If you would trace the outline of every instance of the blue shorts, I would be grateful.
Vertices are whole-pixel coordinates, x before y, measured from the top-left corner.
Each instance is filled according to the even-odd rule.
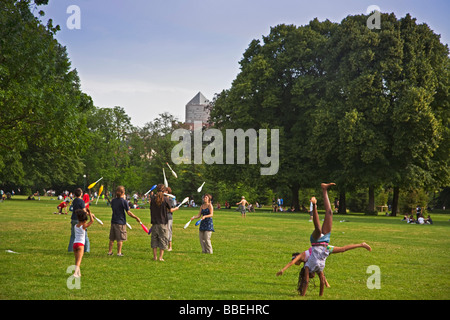
[[[316,243],[322,243],[324,242],[329,243],[330,241],[330,237],[331,233],[324,234],[326,235],[321,234],[321,237],[318,239],[314,239],[312,234],[311,233],[310,240],[311,244]]]

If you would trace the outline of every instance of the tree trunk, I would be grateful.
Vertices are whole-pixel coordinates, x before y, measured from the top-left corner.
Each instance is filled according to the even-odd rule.
[[[369,213],[375,212],[375,188],[373,186],[369,186],[369,196],[368,205],[367,209]]]
[[[396,216],[398,211],[398,207],[399,193],[399,187],[394,187],[393,199],[392,208],[392,216]]]
[[[299,186],[297,185],[291,187],[292,197],[292,205],[295,209],[296,212],[300,211],[299,200]]]
[[[341,191],[339,194],[339,206],[338,213],[341,214],[346,214],[346,198],[345,191]]]

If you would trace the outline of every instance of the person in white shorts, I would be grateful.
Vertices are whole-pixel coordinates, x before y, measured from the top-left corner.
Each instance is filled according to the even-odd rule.
[[[322,296],[326,280],[323,271],[325,267],[325,263],[326,259],[331,252],[333,252],[334,247],[329,245],[332,223],[333,213],[327,191],[330,186],[334,186],[336,183],[327,183],[329,184],[322,183],[321,186],[323,194],[325,213],[324,223],[321,227],[319,217],[317,210],[317,199],[314,197],[310,198],[313,205],[313,222],[315,228],[310,238],[312,248],[310,256],[304,267],[304,276],[300,276],[302,280],[300,282],[299,287],[300,295],[305,296],[311,274],[311,276],[315,273],[319,276],[320,282],[320,291],[319,295]]]
[[[301,270],[299,275],[298,290],[300,294],[304,296],[306,292],[310,278],[314,277],[316,273],[320,276],[320,295],[323,295],[324,286],[330,287],[323,272],[325,265],[325,261],[329,254],[346,252],[346,251],[358,248],[364,248],[369,251],[372,250],[370,246],[364,242],[360,244],[352,244],[341,247],[336,247],[329,245],[332,223],[332,217],[333,213],[328,196],[327,189],[336,184],[332,183],[327,184],[321,183],[323,194],[325,211],[325,219],[321,228],[319,217],[317,210],[317,201],[314,196],[310,200],[313,206],[313,218],[315,228],[310,238],[311,243],[311,247],[307,250],[301,253],[296,253],[292,254],[292,260],[284,268],[277,272],[277,276],[283,275],[284,271],[294,264],[299,265],[303,262],[304,266]]]
[[[312,246],[310,248],[300,253],[298,252],[293,253],[292,256],[291,261],[287,264],[281,270],[276,273],[277,276],[281,276],[288,268],[295,264],[299,266],[303,263],[307,262],[312,252]],[[346,251],[358,248],[364,248],[369,251],[373,249],[366,243],[364,242],[359,244],[352,244],[346,245],[342,247],[333,246],[333,250],[329,253],[332,254],[346,252]],[[326,287],[330,287],[326,279],[325,278],[326,284],[325,282]]]

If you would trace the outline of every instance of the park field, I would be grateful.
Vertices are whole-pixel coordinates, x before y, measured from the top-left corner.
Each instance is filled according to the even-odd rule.
[[[365,242],[372,246],[372,253],[361,248],[330,256],[326,262],[325,274],[331,287],[325,289],[324,297],[319,297],[319,279],[312,280],[306,296],[301,298],[296,291],[299,267],[294,265],[278,278],[275,273],[290,261],[291,253],[309,249],[309,238],[314,226],[306,213],[275,213],[261,209],[242,218],[235,210],[216,210],[213,217],[215,230],[212,236],[213,255],[202,254],[198,236],[198,228],[192,223],[186,230],[182,227],[199,209],[183,208],[174,213],[173,251],[164,253],[165,262],[152,261],[150,238],[133,218],[126,219],[132,227],[123,248],[124,257],[107,256],[111,209],[101,200],[91,206],[92,212],[104,222],[104,226],[94,223],[88,230],[92,250],[84,256],[81,267],[82,274],[79,289],[69,287],[71,274],[66,271],[74,262],[74,254],[67,251],[70,233],[70,215],[53,215],[59,202],[46,197],[31,202],[18,196],[0,203],[0,300],[75,300],[79,299],[102,300],[315,300],[319,299],[348,300],[448,300],[450,296],[450,229],[449,214],[431,213],[434,225],[409,225],[399,217],[367,216],[360,214],[335,215],[330,244],[337,246]],[[150,226],[149,209],[132,209],[146,225]],[[369,288],[375,275],[379,276],[379,288]],[[379,269],[379,275],[372,272],[374,266]],[[322,220],[323,212],[319,211]]]

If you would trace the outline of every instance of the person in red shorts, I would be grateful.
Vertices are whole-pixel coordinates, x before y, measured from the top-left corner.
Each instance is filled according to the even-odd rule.
[[[94,216],[89,209],[78,209],[75,211],[76,217],[77,215],[78,223],[74,227],[75,239],[73,245],[73,250],[75,257],[75,263],[76,269],[75,267],[74,277],[81,277],[81,273],[80,269],[82,258],[84,253],[84,249],[86,238],[86,234],[85,230],[93,223]],[[90,221],[87,223],[87,217],[89,216]]]
[[[67,214],[67,209],[69,202],[67,197],[67,200],[66,200],[62,202],[56,207],[59,211],[58,212],[54,212],[54,214],[63,214],[62,210],[64,209],[64,214]]]
[[[83,194],[83,200],[85,203],[85,208],[88,208],[89,209],[90,200],[89,191]]]

